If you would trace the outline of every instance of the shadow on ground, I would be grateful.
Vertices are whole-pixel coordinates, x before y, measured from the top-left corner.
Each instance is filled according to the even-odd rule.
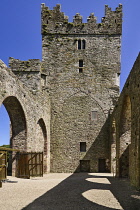
[[[130,187],[129,183],[127,179],[119,179],[111,177],[107,177],[105,173],[102,177],[98,174],[79,173],[75,173],[60,183],[49,191],[44,194],[38,198],[33,202],[24,208],[22,210],[33,210],[31,209],[40,210],[83,210],[81,209],[90,210],[111,210],[115,209],[134,210],[140,210],[140,193],[131,187]],[[91,193],[91,199],[86,199],[82,194],[94,189],[97,190],[103,190],[102,192],[108,191],[112,193],[119,203],[122,208],[116,208],[113,202],[109,200],[111,198],[105,198],[101,192],[101,198],[99,194],[98,196],[99,202],[95,202],[95,201]],[[104,203],[101,206],[100,199],[106,199]],[[106,182],[105,183],[101,181],[101,178],[105,178]],[[112,202],[108,207],[105,202]],[[89,200],[93,199],[92,201]]]

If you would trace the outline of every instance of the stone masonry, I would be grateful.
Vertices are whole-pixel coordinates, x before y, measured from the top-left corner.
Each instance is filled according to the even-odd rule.
[[[140,151],[139,128],[139,84],[138,79],[140,63],[140,55],[136,62],[120,96],[119,95],[120,57],[122,26],[122,7],[121,3],[114,12],[106,4],[105,9],[105,17],[102,18],[101,23],[96,23],[96,18],[92,12],[85,23],[82,22],[82,17],[78,12],[75,16],[71,24],[68,19],[61,10],[59,4],[51,10],[44,4],[41,4],[42,26],[41,30],[42,36],[42,61],[35,59],[31,59],[27,61],[11,58],[9,60],[9,68],[0,60],[0,102],[3,103],[9,115],[11,122],[11,136],[10,143],[12,148],[17,148],[23,151],[44,152],[44,173],[49,172],[112,172],[121,177],[130,177],[131,183],[139,188],[140,184]],[[16,162],[13,162],[13,175],[15,172]]]
[[[78,13],[74,16],[73,23],[68,23],[68,18],[60,9],[60,5],[56,5],[52,11],[42,3],[42,70],[47,79],[47,85],[50,94],[51,112],[50,130],[51,140],[51,172],[63,172],[86,171],[96,172],[99,171],[99,161],[104,162],[100,169],[109,171],[109,152],[108,120],[107,120],[110,108],[114,107],[119,94],[120,57],[122,21],[122,4],[113,11],[107,6],[105,6],[105,16],[100,24],[96,23],[96,18],[93,13],[89,17],[86,24],[82,22],[82,16]],[[80,146],[85,145],[84,151],[80,151]]]
[[[16,76],[1,60],[0,62],[0,100],[1,104],[3,103],[9,115],[11,123],[11,135],[10,144],[12,148],[30,152],[30,151],[37,152],[44,151],[44,161],[47,165],[44,172],[49,172],[50,168],[50,134],[49,136],[50,130],[50,104],[48,95],[47,91],[44,91],[44,86],[38,85],[42,88],[31,89],[30,83],[27,87],[27,80],[26,83],[21,82],[21,79]],[[46,127],[48,136],[45,139],[45,129],[44,131],[41,123],[39,123],[43,121]],[[16,164],[14,160],[13,167],[13,176],[15,173],[15,166]],[[19,65],[16,66],[19,71],[18,77],[20,73],[19,63]],[[41,83],[41,76],[40,78],[37,84]],[[32,66],[36,65],[36,61],[31,62],[35,64]],[[22,75],[23,68],[21,72]]]
[[[116,167],[116,177],[129,177],[131,184],[135,186],[140,190],[140,96],[139,91],[140,85],[139,81],[140,69],[140,54],[139,54],[130,73],[116,105],[111,116],[111,132],[110,141],[112,150],[111,157],[111,165]]]

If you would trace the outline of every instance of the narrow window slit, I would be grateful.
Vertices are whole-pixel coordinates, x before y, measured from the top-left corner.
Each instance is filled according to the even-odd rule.
[[[81,49],[81,40],[78,40],[78,49]]]
[[[82,40],[82,49],[85,49],[85,40]]]
[[[83,71],[83,60],[79,60],[79,73],[82,73]]]
[[[86,41],[84,40],[78,40],[78,49],[80,50],[81,49],[85,49],[86,47]]]
[[[80,152],[86,152],[86,142],[80,142]]]
[[[97,120],[98,116],[97,111],[92,111],[91,114],[91,120]]]

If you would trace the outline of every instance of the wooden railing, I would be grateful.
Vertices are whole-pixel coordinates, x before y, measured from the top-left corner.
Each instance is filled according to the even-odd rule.
[[[16,159],[16,176],[20,178],[29,178],[32,176],[43,176],[43,152],[21,152],[20,150],[16,149],[7,148],[3,147],[0,147],[0,187],[2,187],[2,180],[6,180],[7,178],[7,152],[17,152],[15,156],[14,155],[14,159]]]
[[[2,187],[2,180],[5,180],[7,177],[7,152],[5,151],[0,151],[0,187]]]

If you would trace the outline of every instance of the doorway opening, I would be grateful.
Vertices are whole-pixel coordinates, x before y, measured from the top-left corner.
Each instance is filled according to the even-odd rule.
[[[90,160],[80,160],[80,172],[90,172]]]
[[[98,171],[102,173],[105,173],[106,171],[106,159],[99,159],[98,162]]]
[[[5,129],[5,131],[8,136],[6,141],[5,141],[8,146],[13,149],[17,149],[26,151],[27,148],[26,143],[27,136],[26,121],[24,112],[22,107],[19,101],[16,97],[12,96],[8,96],[10,97],[5,98],[1,107],[2,109],[3,116],[6,116],[3,120],[5,122],[7,121],[9,124],[9,128],[8,125]],[[14,175],[15,177],[16,171],[16,152],[9,152],[8,155],[8,175]],[[3,124],[2,119],[0,119],[1,122],[0,123]],[[2,133],[4,132],[2,131],[1,131]],[[8,117],[9,115],[9,119]]]

